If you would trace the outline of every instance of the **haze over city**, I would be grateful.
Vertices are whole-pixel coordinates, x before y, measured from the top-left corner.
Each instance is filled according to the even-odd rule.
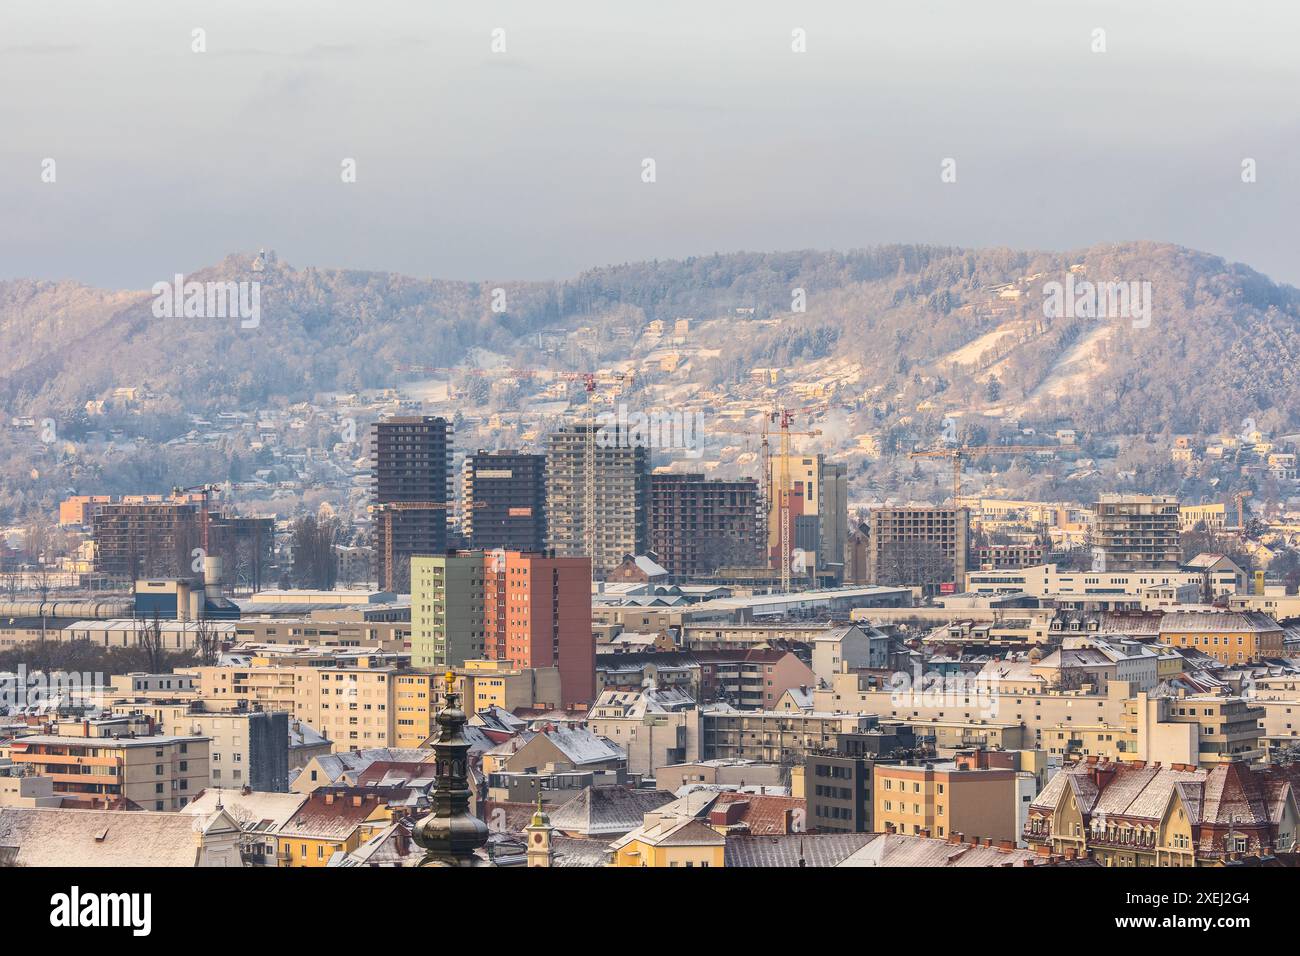
[[[1069,251],[1099,242],[1144,239],[1173,242],[1243,262],[1282,282],[1300,283],[1293,223],[1300,187],[1287,171],[1300,145],[1293,104],[1300,71],[1294,52],[1300,9],[1288,4],[1193,2],[898,2],[798,4],[746,2],[424,4],[391,0],[359,19],[352,3],[187,2],[141,0],[127,4],[9,0],[0,14],[0,127],[0,208],[8,227],[0,237],[0,277],[71,278],[107,288],[146,288],[162,277],[208,265],[231,251],[272,247],[293,264],[377,270],[448,279],[563,279],[603,264],[744,250],[849,249],[895,241]],[[1244,187],[1239,172],[1247,156],[1258,161],[1258,181]],[[40,162],[58,161],[58,188],[42,182]],[[940,162],[956,158],[958,182],[940,184]],[[356,159],[356,183],[340,183],[340,162]],[[806,30],[806,54],[790,53],[794,29]],[[195,27],[207,30],[206,53],[190,51]],[[657,182],[641,182],[641,162],[657,162]],[[1106,30],[1106,52],[1091,50],[1095,28]],[[504,29],[504,52],[492,53],[492,30]]]

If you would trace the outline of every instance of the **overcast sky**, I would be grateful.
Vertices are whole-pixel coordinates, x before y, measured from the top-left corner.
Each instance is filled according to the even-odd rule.
[[[892,241],[1068,250],[1107,240],[1164,239],[1243,261],[1279,280],[1300,284],[1295,218],[1300,198],[1300,3],[1205,0],[877,0],[850,2],[559,0],[365,0],[3,0],[0,4],[0,277],[72,278],[104,286],[140,288],[239,251],[273,247],[288,264],[389,270],[427,277],[475,279],[565,278],[594,265],[741,250],[842,249]],[[956,159],[957,183],[941,183],[941,162]],[[1259,181],[1243,185],[1240,165],[1253,157]],[[341,182],[343,159],[356,159],[357,182]],[[193,29],[205,29],[207,53],[191,52]],[[641,182],[644,158],[655,159],[657,182]],[[806,54],[791,51],[795,28],[806,30]],[[56,182],[40,180],[45,158],[55,159]],[[1106,53],[1092,53],[1095,28],[1105,29]],[[495,28],[505,30],[506,52],[491,52]]]

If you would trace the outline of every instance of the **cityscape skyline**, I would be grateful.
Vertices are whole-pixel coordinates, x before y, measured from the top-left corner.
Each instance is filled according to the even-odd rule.
[[[584,914],[637,915],[637,929],[701,939],[765,931],[773,915],[737,915],[734,899],[778,868],[845,890],[867,907],[845,917],[784,892],[782,915],[811,931],[910,927],[962,914],[961,937],[1016,945],[1172,928],[1242,943],[1241,930],[1287,927],[1288,869],[1300,868],[1300,271],[1295,252],[1299,6],[1256,0],[916,0],[620,4],[591,0],[355,4],[346,0],[9,0],[0,6],[0,565],[0,870],[18,937],[73,928],[182,945],[220,908],[218,934],[275,938],[311,925],[329,883],[329,941],[372,943],[417,890],[438,895],[440,930],[520,910],[505,877],[445,874],[435,887],[399,870],[516,870],[530,901],[599,879],[582,906],[530,907],[529,931],[557,942]],[[619,907],[617,870],[662,870],[667,902]],[[681,896],[692,880],[728,884],[727,903]],[[248,891],[273,878],[273,906]]]

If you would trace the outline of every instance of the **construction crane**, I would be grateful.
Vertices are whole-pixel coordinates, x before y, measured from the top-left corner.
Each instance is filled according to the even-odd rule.
[[[961,476],[963,468],[963,461],[984,454],[1008,454],[1012,455],[1037,453],[1054,450],[1052,446],[1012,445],[984,445],[974,446],[964,445],[938,449],[908,452],[908,457],[913,459],[926,458],[951,458],[953,474],[953,499],[954,507],[958,506],[961,490]]]
[[[201,510],[200,525],[201,547],[205,558],[209,553],[209,526],[210,516],[209,503],[210,495],[217,490],[217,486],[212,483],[184,488],[172,487],[172,498],[179,498],[184,495],[196,492],[201,495]]]
[[[824,409],[826,403],[796,409],[788,408],[776,409],[766,414],[762,429],[731,425],[714,425],[713,431],[747,434],[761,434],[761,468],[760,487],[771,491],[765,493],[769,536],[773,515],[776,519],[778,532],[778,552],[781,576],[781,593],[790,593],[793,549],[791,496],[793,491],[789,463],[792,456],[792,437],[797,436],[815,437],[822,434],[820,429],[798,430],[791,428],[795,415]],[[768,424],[776,424],[781,437],[781,458],[777,480],[773,482],[769,436],[771,432]]]
[[[393,591],[396,584],[393,543],[393,515],[398,512],[421,510],[444,510],[455,507],[455,502],[439,502],[418,501],[414,502],[387,502],[369,506],[369,511],[382,515],[384,523],[385,550],[383,567],[384,575],[384,590]],[[486,506],[486,502],[477,501],[470,503],[466,503],[465,507],[478,508]]]
[[[781,438],[781,453],[780,480],[776,495],[778,512],[781,573],[781,593],[790,593],[791,585],[792,543],[792,518],[790,500],[792,491],[790,475],[791,439],[794,435],[815,437],[823,433],[818,429],[797,431],[790,428],[796,414],[803,413],[818,407],[811,406],[803,409],[778,409],[769,414],[769,421],[778,424]]]

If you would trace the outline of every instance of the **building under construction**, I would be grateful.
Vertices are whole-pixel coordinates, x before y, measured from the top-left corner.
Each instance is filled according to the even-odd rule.
[[[969,541],[969,511],[944,507],[897,507],[873,509],[870,513],[868,543],[868,575],[873,585],[921,586],[929,593],[935,593],[947,586],[949,590],[962,591],[965,587]]]
[[[95,571],[126,580],[150,577],[174,577],[189,572],[191,550],[200,546],[199,506],[194,503],[158,502],[96,504],[91,522],[95,546]]]
[[[650,451],[622,428],[613,425],[601,426],[588,422],[569,425],[549,435],[547,457],[547,508],[548,546],[559,557],[591,557],[594,575],[600,578],[619,565],[626,555],[642,554],[647,550],[650,473]]]
[[[1095,506],[1090,539],[1095,569],[1116,572],[1142,570],[1176,570],[1181,566],[1182,556],[1179,522],[1180,505],[1177,498],[1166,496],[1103,494]]]
[[[375,424],[371,446],[373,534],[377,579],[384,590],[406,593],[410,588],[410,557],[417,554],[443,554],[447,547],[447,521],[450,504],[450,425],[441,417],[391,417]]]
[[[765,515],[757,481],[753,479],[706,479],[703,474],[653,474],[650,479],[648,535],[650,550],[659,564],[677,581],[711,574],[723,567],[752,567],[762,561]]]
[[[202,556],[195,551],[203,548],[205,512],[200,503],[184,500],[128,500],[96,503],[90,520],[95,549],[95,572],[128,581],[150,578],[188,577],[196,573],[196,562],[209,555],[221,558],[231,586],[257,591],[274,558],[274,519],[208,513],[208,547]]]

